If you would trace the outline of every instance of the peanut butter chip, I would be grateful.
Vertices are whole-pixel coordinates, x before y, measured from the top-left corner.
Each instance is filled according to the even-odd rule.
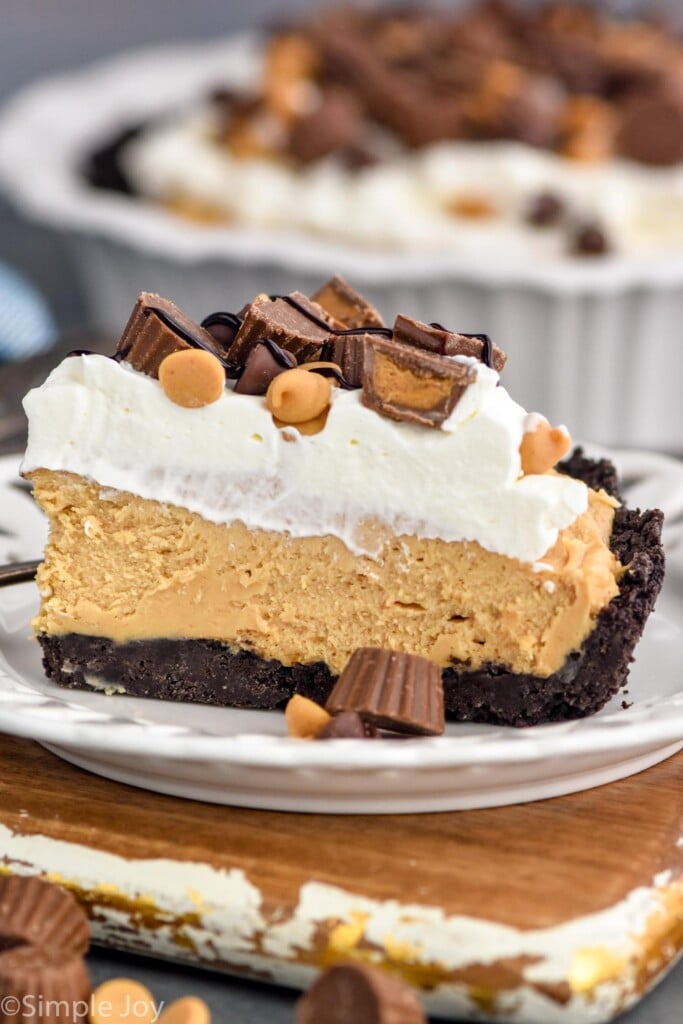
[[[210,1010],[204,1001],[196,997],[188,996],[174,1001],[160,1014],[158,1024],[210,1024],[211,1018]]]
[[[455,215],[468,219],[485,219],[493,217],[497,215],[498,211],[491,201],[485,195],[473,194],[464,194],[453,198],[448,202],[447,207],[448,211]]]
[[[266,398],[266,404],[273,416],[283,423],[297,425],[319,418],[329,405],[331,396],[331,385],[328,379],[317,374],[308,372],[301,368],[294,368],[279,375],[270,383]]]
[[[158,373],[160,382],[167,397],[176,404],[186,408],[198,408],[211,404],[219,399],[223,393],[225,382],[225,373],[218,359],[210,353],[200,349],[187,349],[170,354],[162,361]]]
[[[305,739],[313,738],[329,723],[331,716],[326,710],[311,700],[297,694],[291,698],[286,707],[285,712],[288,733],[291,737]]]
[[[89,1017],[91,1024],[152,1024],[156,1019],[156,1011],[153,997],[145,986],[132,979],[118,978],[103,983],[94,991],[91,997]]]
[[[295,427],[299,434],[309,436],[314,435],[322,431],[325,427],[329,410],[325,409],[320,415],[304,422],[290,425]],[[274,423],[279,428],[291,426],[274,416]],[[284,440],[289,441],[296,440],[296,436],[286,431],[283,431]]]
[[[523,435],[520,450],[522,470],[524,474],[542,474],[553,468],[560,459],[568,452],[571,445],[571,437],[564,429],[552,427],[548,423],[540,422],[533,431],[528,432]]]

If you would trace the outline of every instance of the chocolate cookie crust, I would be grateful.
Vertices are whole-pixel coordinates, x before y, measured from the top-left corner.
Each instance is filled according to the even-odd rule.
[[[560,670],[547,678],[512,673],[500,666],[490,664],[476,671],[463,671],[454,667],[444,670],[443,679],[446,715],[449,719],[521,726],[586,716],[600,709],[626,682],[633,653],[663,583],[664,555],[661,545],[662,512],[621,509],[616,512],[611,542],[612,550],[628,569],[621,581],[619,593],[602,612],[580,651],[571,653]],[[39,634],[46,674],[58,684],[71,688],[90,689],[92,685],[124,689],[128,695],[226,706],[271,709],[283,707],[295,692],[324,704],[336,679],[324,663],[286,666],[275,660],[264,660],[245,650],[235,651],[218,641],[158,639],[116,644],[108,639],[77,634],[56,635]],[[579,448],[559,469],[614,494],[618,485],[615,469],[609,462],[588,460]]]

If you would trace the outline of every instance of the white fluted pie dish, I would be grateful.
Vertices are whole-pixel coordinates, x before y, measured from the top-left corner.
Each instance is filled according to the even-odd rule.
[[[93,321],[105,327],[121,323],[141,287],[168,295],[197,317],[214,308],[239,308],[258,291],[312,290],[335,271],[347,275],[384,312],[396,308],[464,330],[489,332],[510,354],[505,383],[527,408],[543,408],[555,422],[582,422],[584,433],[605,444],[658,448],[676,452],[683,449],[683,406],[679,395],[683,372],[683,349],[677,337],[683,314],[683,247],[636,248],[598,259],[564,258],[542,246],[524,252],[505,243],[480,249],[467,243],[431,248],[392,236],[379,248],[285,225],[215,226],[189,222],[152,203],[88,187],[80,171],[91,151],[125,126],[178,108],[229,77],[234,83],[248,82],[258,64],[258,48],[250,37],[237,37],[219,42],[150,48],[125,54],[86,69],[39,82],[14,97],[0,114],[0,186],[18,211],[62,237],[84,284]],[[666,225],[666,210],[657,210],[656,178],[649,181],[653,219]],[[253,204],[267,206],[269,185],[254,188]],[[519,147],[504,147],[503,159],[517,160]],[[668,173],[667,194],[676,195],[678,187]]]

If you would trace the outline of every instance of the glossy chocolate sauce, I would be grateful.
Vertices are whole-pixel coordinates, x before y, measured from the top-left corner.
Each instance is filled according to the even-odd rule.
[[[432,322],[428,325],[437,330],[443,331],[447,333],[455,333],[459,334],[463,337],[481,340],[483,345],[481,360],[487,367],[493,369],[493,345],[491,339],[487,334],[481,333],[453,332],[448,328],[437,322]],[[440,354],[445,355],[445,340],[441,345]]]
[[[294,368],[298,365],[295,356],[294,356],[271,339],[261,338],[254,341],[254,347],[261,345],[266,347],[268,351],[278,363],[280,365],[288,369]]]
[[[224,357],[220,352],[189,331],[174,317],[161,308],[149,305],[144,309],[145,315],[155,314],[165,326],[172,330],[175,334],[192,347],[206,351],[213,355],[218,359],[229,378],[237,376],[241,370]],[[117,353],[119,357],[118,362],[125,358],[125,354]]]
[[[307,308],[291,295],[268,295],[272,302],[279,299],[285,302],[319,327],[335,337],[356,336],[366,334],[381,336],[388,338],[393,338],[392,328],[372,326],[340,330],[335,329],[326,321]]]

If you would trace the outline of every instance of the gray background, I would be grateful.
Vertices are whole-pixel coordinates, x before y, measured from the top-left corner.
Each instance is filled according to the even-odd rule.
[[[0,101],[33,78],[83,65],[126,48],[176,40],[198,40],[279,19],[288,15],[329,6],[334,0],[153,0],[0,0]],[[61,329],[68,331],[85,326],[86,315],[77,280],[70,268],[68,255],[51,234],[19,221],[0,196],[0,259],[16,265],[40,287],[47,297]],[[652,15],[664,14],[683,27],[683,0],[601,0],[599,7],[626,15],[642,8]],[[432,4],[453,10],[468,5],[469,0],[431,0]],[[531,7],[539,0],[516,0]],[[373,0],[356,0],[367,5]]]
[[[259,23],[265,17],[277,17],[296,9],[301,10],[321,5],[300,0],[184,0],[56,0],[0,0],[0,98],[36,76],[72,67],[127,47],[175,39],[198,39]],[[293,995],[289,992],[137,960],[98,952],[89,957],[94,983],[113,976],[133,975],[149,985],[157,999],[168,1001],[186,993],[205,996],[213,1011],[215,1024],[282,1024],[293,1021]],[[71,276],[39,234],[17,222],[7,210],[0,209],[0,257],[22,266],[40,283],[49,288],[62,323],[78,321],[79,303]],[[623,1020],[632,1024],[677,1024],[683,1020],[683,965],[650,997]],[[667,9],[681,17],[682,0],[669,0],[668,4],[646,3],[647,11]],[[606,6],[622,11],[633,9],[633,3],[618,0]],[[458,0],[446,6],[457,6]]]
[[[168,40],[201,38],[262,22],[264,18],[276,18],[296,10],[320,9],[325,4],[320,0],[159,0],[0,0],[0,97],[35,76],[68,68],[133,45],[141,45]],[[683,4],[677,0],[602,0],[599,5],[603,9],[626,14],[639,9],[652,14],[663,13],[683,24]],[[466,5],[466,0],[441,0],[440,6],[453,10]]]

